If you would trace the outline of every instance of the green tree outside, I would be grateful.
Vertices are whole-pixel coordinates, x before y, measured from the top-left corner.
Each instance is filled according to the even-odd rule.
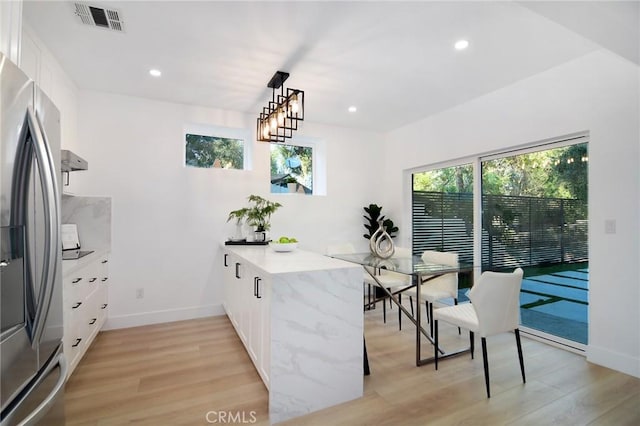
[[[186,134],[186,153],[185,164],[192,167],[213,168],[217,159],[221,168],[244,169],[244,141],[239,139],[224,138],[191,134]]]
[[[499,195],[526,196],[545,198],[558,198],[587,200],[588,192],[588,145],[584,143],[570,146],[523,154],[486,161],[482,162],[482,194]],[[473,166],[469,164],[413,174],[414,191],[428,191],[450,193],[473,193]]]

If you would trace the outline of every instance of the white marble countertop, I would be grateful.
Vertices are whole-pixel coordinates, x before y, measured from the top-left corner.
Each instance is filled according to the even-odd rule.
[[[93,250],[93,252],[79,259],[75,259],[65,260],[62,261],[62,271],[63,277],[68,275],[82,268],[92,262],[97,260],[105,254],[110,252],[109,248],[84,248],[81,250]]]
[[[296,273],[299,272],[351,268],[363,269],[360,265],[332,258],[316,253],[297,249],[290,252],[277,252],[268,246],[249,246],[235,245],[227,246],[222,244],[224,249],[246,260],[266,273],[271,274]]]

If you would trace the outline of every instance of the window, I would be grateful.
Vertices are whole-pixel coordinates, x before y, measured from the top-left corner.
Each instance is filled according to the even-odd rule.
[[[243,169],[243,159],[244,144],[243,140],[191,134],[186,134],[186,153],[185,164],[191,167],[210,168],[212,167],[230,169]]]
[[[271,182],[271,193],[283,193],[290,192],[304,194],[313,194],[314,178],[313,180],[314,154],[313,147],[309,146],[276,144],[270,144]]]
[[[206,168],[237,169],[241,170],[249,168],[247,149],[245,142],[248,138],[248,131],[244,129],[237,129],[193,124],[185,126],[184,132],[185,154],[184,163],[186,167]]]

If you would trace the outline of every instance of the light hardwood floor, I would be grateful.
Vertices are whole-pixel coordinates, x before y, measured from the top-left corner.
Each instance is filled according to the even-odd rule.
[[[287,425],[572,425],[640,425],[640,379],[587,363],[584,357],[523,337],[527,383],[522,385],[513,334],[490,337],[488,341],[492,397],[486,398],[481,354],[478,347],[475,361],[467,355],[443,361],[436,372],[432,365],[415,367],[415,334],[410,322],[403,320],[403,331],[397,331],[397,308],[388,312],[387,323],[383,325],[381,309],[365,312],[365,331],[372,374],[364,379],[364,397],[289,421]],[[268,394],[228,319],[223,316],[119,330],[101,332],[67,384],[65,395],[67,425],[206,425],[208,419],[219,424],[237,423],[268,425]],[[465,331],[459,337],[456,328],[441,325],[442,344],[447,348],[464,347],[469,340]],[[432,346],[423,344],[423,357],[432,354]]]

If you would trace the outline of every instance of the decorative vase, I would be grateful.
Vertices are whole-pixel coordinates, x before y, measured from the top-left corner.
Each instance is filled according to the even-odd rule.
[[[388,233],[387,233],[382,220],[378,220],[379,227],[370,238],[369,245],[370,250],[373,255],[380,258],[385,259],[392,257],[395,251],[395,247],[392,239]]]

